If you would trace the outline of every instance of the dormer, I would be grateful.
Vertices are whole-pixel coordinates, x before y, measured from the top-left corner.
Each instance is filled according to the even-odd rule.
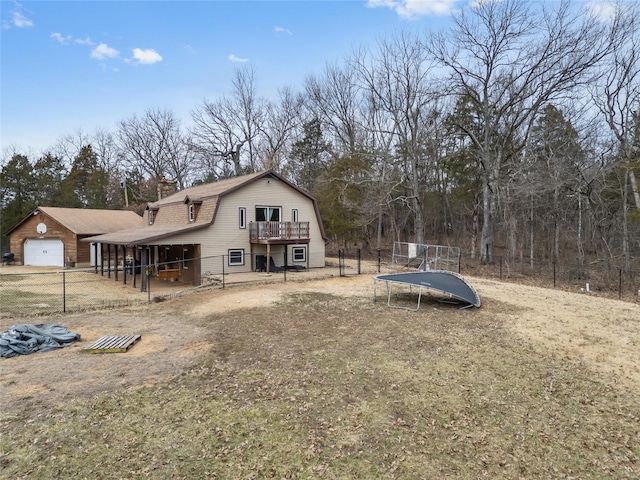
[[[193,198],[193,199],[188,196],[186,196],[183,203],[187,205],[187,218],[189,223],[193,223],[196,219],[200,208],[202,204],[202,199]]]
[[[155,221],[158,210],[159,210],[158,207],[147,207],[147,218],[148,222],[146,222],[150,225],[153,225]]]

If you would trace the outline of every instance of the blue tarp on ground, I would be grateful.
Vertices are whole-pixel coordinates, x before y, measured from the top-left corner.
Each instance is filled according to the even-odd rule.
[[[20,355],[27,355],[32,353],[52,350],[66,346],[73,342],[80,340],[80,334],[71,332],[64,326],[53,324],[19,324],[9,328],[9,329],[0,335],[0,357],[10,358]]]

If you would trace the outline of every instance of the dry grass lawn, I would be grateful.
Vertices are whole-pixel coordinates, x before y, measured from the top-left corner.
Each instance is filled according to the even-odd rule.
[[[471,278],[483,301],[483,308],[463,310],[427,297],[418,313],[387,308],[385,295],[374,302],[372,276],[350,277],[205,290],[153,305],[46,318],[46,323],[59,323],[82,334],[82,341],[63,350],[0,360],[0,478],[50,479],[55,478],[234,478],[403,478],[507,478],[511,479],[554,478],[640,478],[640,305],[596,297]],[[102,335],[142,334],[142,340],[126,354],[81,355],[78,350]],[[3,331],[12,321],[1,319]]]

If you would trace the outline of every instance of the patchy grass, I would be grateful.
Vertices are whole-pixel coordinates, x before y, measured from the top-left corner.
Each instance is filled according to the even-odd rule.
[[[20,288],[10,288],[3,285],[0,288],[0,304],[2,308],[0,315],[7,316],[12,314],[29,312],[31,314],[51,313],[59,311],[64,298],[60,295],[42,292],[36,292]]]
[[[452,478],[638,478],[640,474],[640,401],[632,394],[615,387],[583,364],[525,342],[502,323],[514,310],[495,301],[479,310],[459,310],[424,300],[420,312],[387,309],[385,300],[374,304],[368,299],[347,299],[316,293],[291,295],[278,307],[234,311],[204,319],[213,348],[201,361],[168,384],[72,401],[55,409],[2,417],[0,468],[6,478],[48,479],[53,478]]]

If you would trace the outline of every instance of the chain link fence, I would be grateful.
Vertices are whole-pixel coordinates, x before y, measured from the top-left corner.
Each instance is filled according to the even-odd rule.
[[[293,262],[281,252],[271,253],[272,263],[261,255],[245,255],[242,260],[243,266],[250,262],[252,272],[237,273],[234,264],[240,260],[229,255],[183,260],[179,262],[155,263],[149,266],[127,264],[109,268],[69,269],[58,271],[36,272],[21,271],[22,267],[3,267],[4,272],[0,273],[0,316],[5,317],[77,312],[144,304],[155,300],[183,294],[187,291],[247,284],[264,284],[378,273],[393,270],[393,254],[380,252],[363,255],[360,250],[350,251],[338,250],[336,259],[329,255],[324,259],[325,267],[306,270],[306,259]],[[477,258],[467,254],[460,254],[458,261],[450,270],[472,277],[479,277],[588,294],[632,302],[640,302],[640,271],[627,270],[611,265],[590,264],[581,266],[569,263],[545,261],[534,261],[518,258],[496,257],[494,264],[485,265]],[[201,285],[182,281],[180,276],[162,278],[160,272],[164,270],[181,270],[183,263],[196,260],[211,268],[201,271]],[[309,252],[310,260],[318,260],[324,256],[323,252]],[[149,276],[143,281],[144,274]]]
[[[469,255],[461,255],[459,273],[469,276],[475,276],[531,285],[547,288],[556,288],[571,292],[592,294],[615,299],[634,302],[640,301],[640,271],[622,268],[611,264],[595,263],[582,265],[569,262],[556,262],[548,260],[534,260],[522,258],[512,258],[504,256],[496,256],[493,264],[484,264],[476,257]]]
[[[226,255],[184,259],[177,261],[144,265],[137,263],[95,267],[84,269],[72,269],[40,271],[18,266],[5,266],[0,274],[0,317],[27,316],[76,312],[123,307],[153,302],[158,299],[181,295],[188,291],[206,288],[224,288],[231,285],[286,282],[335,276],[340,275],[339,264],[327,258],[324,268],[313,268],[307,271],[307,254],[310,264],[322,263],[324,252],[305,252],[305,257],[287,258],[283,252],[275,252],[270,255],[271,260],[267,262],[265,254],[244,255],[240,258],[233,255]],[[199,261],[202,266],[200,274],[201,285],[197,285],[189,266]],[[238,272],[238,266],[251,268],[251,272]]]

